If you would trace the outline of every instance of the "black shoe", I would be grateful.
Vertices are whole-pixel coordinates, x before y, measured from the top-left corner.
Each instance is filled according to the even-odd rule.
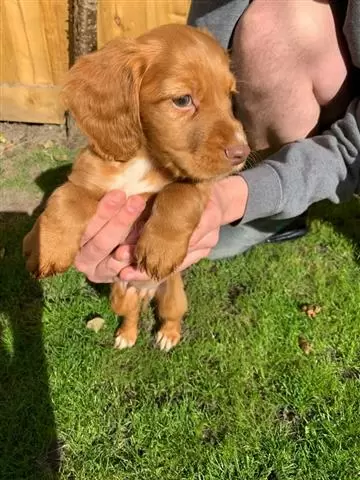
[[[306,235],[309,231],[307,219],[308,217],[308,213],[307,211],[297,217],[287,225],[284,228],[267,239],[264,243],[279,243],[283,242],[297,239],[302,237]]]

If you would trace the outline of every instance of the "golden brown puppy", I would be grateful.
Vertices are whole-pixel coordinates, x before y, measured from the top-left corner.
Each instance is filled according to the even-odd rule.
[[[105,193],[114,189],[123,189],[127,195],[144,194],[146,199],[156,196],[151,212],[138,241],[135,254],[137,262],[154,280],[145,284],[115,282],[112,287],[111,301],[114,312],[124,317],[123,324],[116,334],[115,346],[121,348],[133,346],[136,340],[139,311],[144,289],[151,297],[156,290],[159,311],[163,323],[157,338],[160,347],[167,350],[177,344],[180,338],[181,320],[187,308],[187,302],[180,274],[174,273],[185,257],[191,236],[207,203],[212,182],[241,168],[249,151],[241,124],[232,115],[231,96],[235,89],[235,80],[230,71],[227,54],[210,35],[188,26],[166,25],[153,30],[134,40],[115,39],[98,51],[80,58],[69,72],[63,91],[64,100],[80,127],[89,139],[89,146],[80,153],[75,162],[67,183],[58,188],[49,199],[45,210],[24,240],[24,253],[27,258],[27,268],[37,277],[44,277],[67,270],[72,264],[80,245],[81,237],[100,200]]]

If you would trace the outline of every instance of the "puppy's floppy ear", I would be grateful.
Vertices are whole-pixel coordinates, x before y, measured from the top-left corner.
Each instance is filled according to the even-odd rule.
[[[141,52],[140,47],[135,40],[114,39],[99,51],[81,57],[69,71],[62,92],[62,98],[66,107],[70,110],[82,131],[88,136],[94,149],[102,156],[125,161],[134,156],[141,145],[142,137],[142,131],[139,112],[139,90],[142,77],[146,69],[146,56]]]

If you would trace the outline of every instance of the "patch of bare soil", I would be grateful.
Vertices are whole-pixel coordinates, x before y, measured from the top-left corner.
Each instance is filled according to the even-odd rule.
[[[71,120],[69,130],[63,125],[34,124],[11,122],[0,122],[0,156],[4,155],[7,156],[16,153],[22,149],[30,149],[42,147],[47,148],[52,145],[65,146],[69,148],[77,148],[85,145],[86,141],[84,136]]]
[[[28,192],[23,190],[18,192],[14,196],[14,189],[2,188],[0,192],[0,212],[22,212],[31,215],[34,211],[39,205],[42,199],[43,195],[42,193]]]
[[[4,142],[1,144],[11,144],[18,147],[23,147],[44,145],[49,140],[57,144],[65,145],[67,141],[67,138],[65,125],[44,125],[30,124],[11,122],[1,122],[0,127],[0,131],[4,138]]]

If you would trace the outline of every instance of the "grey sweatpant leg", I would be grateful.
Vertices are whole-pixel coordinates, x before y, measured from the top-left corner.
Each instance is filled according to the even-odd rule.
[[[222,227],[220,230],[220,238],[218,243],[211,252],[208,258],[214,260],[231,257],[244,252],[256,245],[260,244],[283,228],[293,220],[271,220],[266,218],[253,221],[246,224],[240,224],[236,226],[227,225]]]

